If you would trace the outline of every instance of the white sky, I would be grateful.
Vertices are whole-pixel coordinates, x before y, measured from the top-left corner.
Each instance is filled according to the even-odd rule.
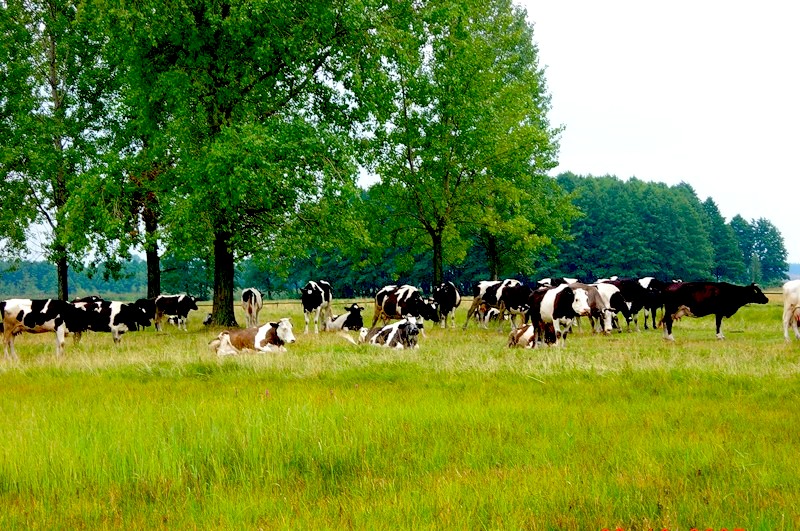
[[[757,2],[705,0],[660,2],[611,0],[515,0],[528,11],[552,100],[551,124],[566,127],[561,136],[559,165],[551,174],[569,171],[583,175],[610,175],[676,184],[684,180],[694,188],[701,200],[711,196],[728,221],[738,213],[748,220],[764,217],[770,220],[783,235],[790,262],[800,262],[800,203],[795,195],[800,175],[800,3],[787,0],[764,0]]]

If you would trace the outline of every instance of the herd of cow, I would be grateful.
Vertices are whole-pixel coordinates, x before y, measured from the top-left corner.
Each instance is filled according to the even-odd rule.
[[[532,348],[540,344],[563,345],[575,322],[581,317],[587,317],[593,332],[610,333],[613,329],[622,330],[618,315],[623,316],[628,331],[632,322],[638,331],[638,314],[644,310],[644,328],[663,326],[665,339],[673,340],[673,323],[683,317],[716,315],[716,337],[722,340],[721,321],[748,303],[766,304],[767,298],[756,284],[739,286],[723,282],[663,282],[651,277],[628,279],[613,277],[588,284],[565,278],[544,278],[533,288],[513,279],[478,282],[463,328],[475,319],[483,329],[492,321],[511,321],[508,345]],[[5,357],[17,358],[13,338],[23,332],[56,332],[56,355],[63,355],[65,335],[72,332],[77,343],[84,331],[110,332],[116,344],[123,333],[149,326],[153,320],[157,331],[165,318],[185,330],[189,311],[198,309],[195,298],[188,295],[163,295],[152,299],[143,299],[130,303],[104,300],[98,297],[86,297],[69,302],[56,299],[12,299],[0,301],[0,329],[3,333]],[[340,315],[332,315],[332,287],[327,281],[309,281],[301,291],[306,334],[312,321],[315,331],[358,331],[358,340],[344,334],[349,341],[398,348],[415,348],[426,320],[455,328],[455,312],[461,302],[461,296],[453,282],[445,282],[433,288],[432,297],[424,297],[418,288],[408,285],[383,287],[376,295],[372,326],[365,328],[361,312],[365,309],[354,302]],[[224,330],[209,345],[220,355],[234,354],[243,350],[268,351],[285,350],[284,345],[296,341],[289,318],[258,325],[258,314],[263,306],[262,295],[256,288],[247,288],[241,294],[247,328]],[[783,288],[784,302],[783,325],[784,337],[789,342],[789,327],[800,340],[800,280],[786,282]],[[661,321],[656,325],[656,313],[661,308]]]

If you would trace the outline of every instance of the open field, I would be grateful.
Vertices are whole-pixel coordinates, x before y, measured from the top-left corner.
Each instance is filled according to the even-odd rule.
[[[21,363],[0,360],[0,528],[333,528],[690,529],[800,529],[800,342],[784,343],[778,296],[769,305],[747,307],[723,323],[724,341],[714,339],[713,318],[685,319],[675,325],[676,344],[665,343],[659,330],[594,337],[584,330],[569,338],[566,349],[512,350],[505,347],[508,331],[429,329],[418,350],[400,351],[350,345],[334,334],[303,336],[300,303],[265,307],[260,321],[291,316],[299,340],[285,353],[255,354],[219,359],[205,346],[216,334],[200,324],[206,310],[191,313],[188,333],[173,328],[126,334],[117,349],[108,334],[87,334],[79,346],[68,340],[66,358],[54,358],[54,335],[23,335],[16,340]],[[467,306],[463,303],[457,321],[462,325]]]

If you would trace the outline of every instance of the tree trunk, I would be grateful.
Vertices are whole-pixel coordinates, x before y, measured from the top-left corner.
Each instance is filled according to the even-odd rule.
[[[158,213],[149,205],[145,204],[142,215],[145,227],[145,246],[147,269],[147,298],[154,298],[161,294],[160,279],[160,258],[158,252],[158,245],[156,232],[158,227]]]
[[[497,246],[497,239],[494,235],[488,234],[486,242],[486,250],[489,270],[490,272],[490,280],[499,280],[499,258]]]
[[[442,234],[440,233],[434,232],[431,233],[433,252],[433,286],[437,286],[441,284],[443,280],[443,251]]]
[[[60,244],[56,248],[56,261],[58,285],[58,298],[62,300],[69,300],[68,279],[68,263],[65,249]]]
[[[214,290],[212,312],[212,323],[220,326],[233,327],[238,326],[235,318],[233,302],[234,276],[235,267],[233,254],[230,249],[229,242],[231,234],[225,231],[219,231],[214,234]]]

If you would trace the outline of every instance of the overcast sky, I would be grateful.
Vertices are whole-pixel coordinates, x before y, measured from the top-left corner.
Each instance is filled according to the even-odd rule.
[[[764,217],[770,220],[783,235],[790,262],[800,262],[800,202],[795,194],[800,186],[800,31],[800,2],[764,0],[758,2],[680,1],[515,0],[527,9],[552,99],[551,124],[566,127],[561,135],[559,165],[551,174],[569,171],[583,175],[608,175],[674,184],[688,182],[702,200],[711,196],[728,221],[738,213],[748,220]]]

